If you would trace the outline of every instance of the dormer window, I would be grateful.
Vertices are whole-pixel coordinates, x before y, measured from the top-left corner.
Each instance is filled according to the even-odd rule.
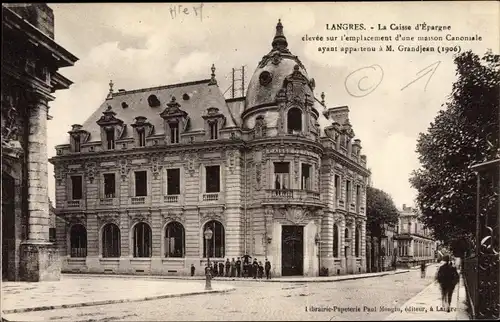
[[[115,136],[114,129],[107,129],[106,132],[106,136],[107,148],[108,150],[112,150],[115,149]]]
[[[144,129],[139,129],[138,132],[138,138],[139,146],[142,147],[146,146],[146,137]]]
[[[210,123],[210,138],[211,140],[215,140],[218,139],[218,126],[217,122],[212,122],[214,123]]]
[[[170,143],[174,144],[179,143],[179,123],[169,123],[170,131]]]
[[[296,108],[291,108],[288,112],[287,117],[287,121],[288,133],[291,134],[298,134],[302,132],[302,113],[300,109]]]
[[[82,126],[78,124],[74,124],[73,126],[72,124],[72,130],[68,132],[70,135],[70,137],[71,151],[77,153],[81,152],[81,147],[82,143],[86,143],[90,137],[90,133],[82,129]]]
[[[156,95],[150,95],[148,98],[148,103],[150,107],[156,107],[160,106],[160,102]]]
[[[81,152],[81,143],[80,136],[75,136],[73,137],[74,143],[74,152]]]

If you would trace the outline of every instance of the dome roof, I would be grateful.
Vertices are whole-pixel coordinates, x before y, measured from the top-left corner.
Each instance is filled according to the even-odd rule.
[[[288,44],[286,38],[283,33],[283,27],[280,20],[276,27],[276,34],[272,43],[272,50],[266,55],[262,59],[259,63],[249,83],[246,95],[246,109],[262,105],[269,105],[274,103],[278,91],[282,88],[284,79],[294,72],[296,64],[300,72],[307,77],[307,71],[297,56],[294,56],[288,49]]]

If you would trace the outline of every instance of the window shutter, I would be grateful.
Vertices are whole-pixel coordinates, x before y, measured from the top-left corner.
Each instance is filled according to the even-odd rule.
[[[180,166],[179,170],[180,175],[179,173],[180,180],[179,178],[180,184],[180,188],[179,186],[180,193],[183,197],[184,196],[186,191],[185,192],[184,175],[184,169],[185,168],[181,167]]]
[[[130,171],[129,176],[129,194],[131,197],[135,196],[135,173],[134,171]]]
[[[73,200],[73,184],[70,174],[67,178],[66,183],[67,181],[67,191],[68,195],[67,200]]]
[[[97,182],[99,186],[99,199],[105,198],[106,197],[105,195],[104,184],[105,186],[104,174],[101,173],[98,177],[97,180],[98,178]]]

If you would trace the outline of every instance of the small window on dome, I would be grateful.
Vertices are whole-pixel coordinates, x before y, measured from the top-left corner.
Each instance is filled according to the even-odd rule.
[[[156,95],[150,95],[148,98],[148,103],[150,107],[156,107],[160,106],[160,102]]]
[[[126,102],[122,102],[121,104],[122,108],[125,108],[123,109],[128,108],[128,104]]]
[[[267,71],[264,71],[260,74],[259,79],[260,83],[262,86],[266,86],[267,85],[271,82],[272,78],[272,77],[271,73]]]
[[[183,100],[189,100],[190,98],[189,94],[185,93],[184,95],[183,93]]]

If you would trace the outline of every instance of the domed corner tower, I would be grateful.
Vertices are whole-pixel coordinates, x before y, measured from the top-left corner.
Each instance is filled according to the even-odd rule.
[[[319,276],[319,263],[318,259],[323,212],[326,206],[321,197],[321,163],[323,148],[319,141],[318,111],[314,108],[314,80],[308,78],[307,71],[299,59],[289,51],[287,41],[283,33],[283,27],[280,20],[277,25],[271,51],[261,59],[251,79],[247,90],[245,109],[242,115],[243,126],[248,130],[246,176],[249,183],[245,214],[248,230],[245,241],[245,250],[255,259],[267,258],[271,264],[273,276],[301,275],[310,276]]]
[[[316,125],[319,114],[314,107],[314,79],[309,79],[306,69],[298,57],[292,54],[288,48],[288,44],[283,32],[283,26],[279,19],[276,29],[276,33],[273,39],[271,51],[261,59],[249,83],[246,96],[245,110],[242,115],[244,127],[257,131],[256,126],[263,124],[267,130],[266,136],[289,135],[297,135],[313,139],[320,136],[319,130]]]

